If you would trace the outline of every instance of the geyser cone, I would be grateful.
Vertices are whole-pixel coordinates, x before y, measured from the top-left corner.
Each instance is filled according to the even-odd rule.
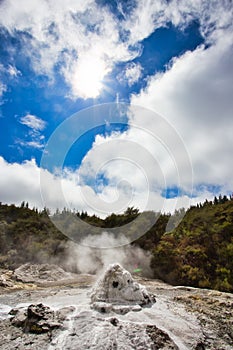
[[[133,305],[138,304],[142,306],[154,303],[155,301],[154,296],[147,291],[146,288],[139,284],[134,281],[130,273],[126,270],[120,265],[120,264],[116,263],[109,266],[106,270],[93,289],[91,296],[92,303],[101,302],[123,305]]]

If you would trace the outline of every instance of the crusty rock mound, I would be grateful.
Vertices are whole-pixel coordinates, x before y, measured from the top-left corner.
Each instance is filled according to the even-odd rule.
[[[52,264],[35,264],[27,263],[22,265],[14,271],[14,275],[12,276],[18,281],[20,281],[26,283],[35,283],[43,281],[48,282],[64,280],[72,278],[72,274],[63,270],[62,268],[56,265]]]
[[[25,308],[19,309],[12,309],[9,314],[13,316],[11,320],[12,325],[17,327],[21,327],[25,333],[37,333],[37,334],[49,332],[52,329],[61,327],[61,323],[59,323],[57,318],[55,312],[50,309],[49,307],[44,305],[41,303],[36,305],[30,305],[26,310]]]
[[[101,277],[92,291],[91,296],[92,307],[99,311],[108,312],[112,310],[118,313],[126,313],[131,310],[136,311],[140,311],[141,307],[147,305],[153,304],[155,300],[154,296],[147,291],[145,287],[135,282],[132,277],[130,273],[126,270],[120,265],[120,264],[116,263],[109,266],[102,277]],[[119,307],[120,304],[123,307]]]
[[[112,350],[117,349],[130,350],[134,349],[141,350],[154,350],[158,349],[163,350],[177,350],[179,349],[175,343],[167,333],[153,325],[148,325],[144,323],[137,323],[119,319],[115,317],[97,317],[88,313],[88,312],[84,311],[78,314],[73,324],[69,334],[65,339],[65,343],[61,349],[76,349],[85,350],[83,349],[95,350]],[[60,349],[59,346],[55,346],[54,350]]]

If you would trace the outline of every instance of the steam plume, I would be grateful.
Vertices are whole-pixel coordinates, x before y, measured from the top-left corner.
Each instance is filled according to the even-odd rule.
[[[127,245],[121,246],[123,241],[125,243],[125,237],[115,238],[107,232],[103,232],[99,235],[90,235],[83,239],[79,245],[73,242],[68,242],[68,258],[66,264],[66,268],[78,271],[80,273],[98,274],[110,264],[117,262],[121,264],[124,268],[133,273],[135,269],[140,269],[143,276],[150,277],[152,276],[152,272],[150,268],[150,264],[151,254],[134,245]],[[93,246],[104,247],[116,247],[114,248],[93,248]]]

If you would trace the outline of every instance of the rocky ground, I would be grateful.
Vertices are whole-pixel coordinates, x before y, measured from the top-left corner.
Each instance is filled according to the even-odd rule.
[[[131,309],[126,312],[114,312],[113,309],[100,312],[91,308],[91,295],[95,281],[95,277],[90,275],[80,275],[68,274],[55,266],[40,266],[25,266],[15,273],[5,270],[1,270],[0,287],[0,349],[47,349],[52,350],[75,349],[163,349],[228,350],[233,349],[233,295],[216,291],[184,287],[173,287],[160,281],[145,279],[139,276],[133,276],[135,281],[146,287],[147,291],[155,295],[156,302],[148,307]],[[28,278],[26,283],[24,278]]]

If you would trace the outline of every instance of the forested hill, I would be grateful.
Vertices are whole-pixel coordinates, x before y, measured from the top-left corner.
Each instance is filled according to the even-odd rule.
[[[48,216],[47,210],[45,209],[40,212],[36,209],[29,209],[28,204],[23,202],[20,208],[13,205],[5,205],[0,203],[0,267],[10,268],[14,268],[26,262],[33,262],[37,263],[50,262],[57,262],[64,250],[63,246],[66,239],[66,237],[59,232],[52,223]]]
[[[214,202],[206,202],[202,205],[190,208],[179,226],[170,233],[163,234],[157,246],[153,247],[153,258],[151,263],[155,276],[173,284],[181,284],[216,289],[224,291],[233,291],[233,201],[231,197],[228,201],[226,197],[220,197],[219,199],[215,198]]]
[[[187,211],[180,225],[170,232],[165,232],[167,224],[172,215],[168,214],[161,214],[156,223],[145,235],[133,243],[146,250],[150,250],[152,254],[151,265],[155,277],[175,285],[186,285],[216,289],[224,291],[233,291],[233,197],[220,196],[212,201],[192,207]],[[26,262],[42,263],[47,262],[62,264],[67,254],[66,245],[68,238],[61,234],[53,225],[48,216],[48,210],[29,209],[28,204],[23,202],[21,206],[0,204],[0,267],[9,268],[14,268]],[[128,208],[125,213],[120,215],[112,214],[103,220],[94,215],[90,216],[84,212],[76,214],[84,221],[96,226],[102,227],[106,230],[110,227],[120,226],[135,219],[139,213],[136,208]],[[66,214],[65,209],[60,215]]]

